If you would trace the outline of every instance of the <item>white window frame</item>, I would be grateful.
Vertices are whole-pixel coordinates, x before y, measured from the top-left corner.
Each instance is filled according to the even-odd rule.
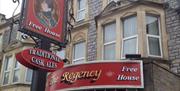
[[[65,59],[66,57],[66,53],[65,49],[61,49],[63,50],[57,51],[59,50],[55,51],[55,54],[61,58]],[[60,52],[61,52],[64,51],[64,56],[62,57],[57,54]]]
[[[162,48],[162,44],[161,31],[160,21],[160,17],[155,15],[147,14],[146,15],[146,16],[150,16],[155,17],[158,19],[158,25],[159,35],[155,35],[147,34],[146,35],[147,46],[148,56],[153,57],[157,57],[162,58],[163,56]],[[159,40],[160,51],[161,55],[160,56],[156,55],[154,55],[150,54],[149,45],[149,40],[148,39],[149,37],[156,38],[160,39]],[[147,30],[146,29],[146,31],[147,31]]]
[[[32,79],[29,83],[26,79],[27,77],[27,72],[29,68],[26,68],[25,74],[24,81],[26,84],[31,84],[32,83]],[[33,76],[33,71],[32,73],[32,78]],[[31,69],[30,69],[30,70],[34,71]]]
[[[2,52],[3,48],[2,49],[3,45],[3,34],[0,34],[0,52]]]
[[[20,74],[19,76],[19,80],[16,82],[13,81],[14,80],[15,72],[16,71],[18,70],[21,74],[20,69],[20,63],[16,60],[15,62],[14,60],[12,72],[13,74],[12,75],[12,84],[15,84],[20,83]],[[16,62],[19,63],[19,67],[15,68]]]
[[[5,70],[5,69],[7,65],[7,68],[9,63],[7,64],[6,66],[5,64],[7,61],[7,57],[8,59],[9,57],[8,62],[11,62],[10,61],[9,59],[12,57],[13,59],[13,56],[11,55],[9,56],[4,56],[5,59],[4,59],[3,63],[4,67],[3,65],[2,78],[2,86],[10,85],[11,83],[12,74],[11,76],[12,70],[12,68]],[[6,84],[4,84],[5,77],[5,73],[9,73],[8,83]]]
[[[81,9],[79,9],[80,7],[79,3],[80,5],[80,0],[77,0],[77,21],[80,21],[85,19],[86,13],[86,7],[84,7]],[[80,14],[81,12],[85,12],[83,13],[83,17],[79,17],[82,16]],[[85,5],[87,1],[85,0]]]
[[[79,64],[78,61],[84,60],[82,63],[86,62],[85,61],[85,54],[84,57],[82,57],[75,59],[75,54],[74,56],[75,52],[75,45],[80,43],[84,43],[85,48],[86,46],[85,45],[85,41],[83,41],[81,42],[75,43],[73,46],[73,54],[72,58],[73,56],[72,60],[73,58],[72,63],[75,64]],[[86,54],[86,47],[84,50]]]
[[[105,60],[104,57],[104,52],[105,48],[104,50],[105,46],[113,44],[115,45],[115,50],[116,48],[116,39],[115,41],[111,41],[111,42],[104,43],[103,48],[102,52],[103,50],[102,54],[103,52],[102,59]],[[116,49],[115,52],[116,54]],[[115,56],[116,58],[116,55]]]
[[[105,60],[104,55],[105,51],[104,53],[105,48],[104,50],[105,46],[113,44],[115,44],[115,50],[116,48],[116,40],[117,36],[115,39],[115,40],[110,42],[104,43],[104,36],[105,38],[104,33],[105,32],[104,29],[106,25],[115,23],[115,30],[114,30],[116,34],[116,22],[112,22],[110,23],[109,23],[103,26],[103,39],[102,37],[103,41],[103,45],[102,54],[102,59]],[[116,54],[116,49],[115,52]],[[115,36],[116,36],[116,35],[115,34]],[[115,56],[116,58],[116,55]]]
[[[125,38],[122,39],[122,48],[121,55],[121,59],[125,59],[125,56],[123,56],[124,48],[124,41],[136,38],[137,39],[136,44],[136,53],[137,55],[139,51],[139,47],[137,46],[139,46],[138,42],[139,44],[138,34],[136,34],[136,35]]]
[[[136,44],[136,53],[137,55],[139,51],[139,47],[137,46],[139,46],[138,42],[139,44],[138,31],[138,27],[137,29],[137,34],[134,35],[129,37],[123,38],[125,37],[122,38],[122,42],[121,55],[121,59],[125,59],[125,56],[123,55],[124,51],[124,41],[136,38],[137,39]],[[136,17],[137,20],[137,16],[134,15],[129,17]],[[124,36],[123,34],[122,32],[122,36]],[[129,18],[128,16],[127,20]],[[137,27],[139,26],[137,25],[136,25]],[[123,31],[124,33],[124,28]],[[123,20],[123,22],[124,22],[124,21]],[[137,22],[138,24],[138,21]],[[124,27],[124,26],[123,25],[123,27]]]

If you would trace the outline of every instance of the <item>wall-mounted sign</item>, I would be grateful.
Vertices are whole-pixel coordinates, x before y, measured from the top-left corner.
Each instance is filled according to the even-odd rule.
[[[61,69],[63,67],[64,63],[61,58],[60,58],[54,54],[50,52],[39,49],[35,49],[31,48],[32,49],[27,49],[21,52],[16,54],[16,58],[20,63],[29,68],[34,69],[40,69],[50,72],[52,72],[58,69]]]
[[[48,76],[46,91],[61,91],[78,90],[82,89],[101,88],[142,88],[144,87],[143,78],[143,72],[142,61],[129,61],[125,62],[105,62],[93,63],[74,65],[66,67],[54,72]]]
[[[54,43],[59,44],[59,43],[62,44],[64,43],[64,31],[66,27],[66,6],[68,6],[64,4],[66,4],[66,0],[24,0],[24,2],[22,12],[22,17],[21,27],[20,31],[26,33],[26,34],[34,36],[40,38],[45,38],[49,40]]]

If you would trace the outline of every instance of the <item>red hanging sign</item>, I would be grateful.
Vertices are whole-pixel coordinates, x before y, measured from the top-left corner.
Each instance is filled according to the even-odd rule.
[[[21,27],[20,31],[26,33],[26,34],[34,36],[40,38],[45,38],[55,43],[60,43],[60,44],[64,43],[64,31],[66,27],[66,5],[65,6],[66,2],[65,0],[25,0],[24,3],[24,8],[22,11],[22,18]]]
[[[50,52],[42,50],[43,49],[36,49],[30,48],[32,49],[27,49],[17,54],[16,55],[16,59],[23,65],[31,69],[40,69],[50,72],[52,72],[58,69],[61,69],[63,67],[64,63],[61,58],[60,58],[54,54]]]
[[[69,66],[59,70],[53,73],[48,76],[46,91],[57,91],[55,90],[62,91],[76,90],[85,89],[104,88],[142,88],[144,87],[143,78],[143,72],[142,61],[129,61],[125,62],[104,62],[94,63],[75,65]]]

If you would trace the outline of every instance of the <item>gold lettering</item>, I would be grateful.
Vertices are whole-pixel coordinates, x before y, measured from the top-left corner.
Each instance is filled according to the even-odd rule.
[[[69,73],[71,72],[66,72],[62,75],[61,79],[62,77],[61,81],[64,82],[74,83],[78,80],[90,78],[92,78],[92,81],[95,81],[99,79],[101,75],[102,71],[103,70],[97,70],[93,71],[88,71],[74,72]]]

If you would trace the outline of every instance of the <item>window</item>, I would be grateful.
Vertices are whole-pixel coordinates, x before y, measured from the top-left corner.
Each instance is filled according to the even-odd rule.
[[[147,41],[148,45],[148,52],[149,56],[162,56],[161,45],[160,39],[161,40],[160,36],[159,21],[158,17],[150,15],[146,15],[146,25],[147,39],[148,43]]]
[[[120,0],[108,0],[108,4],[113,1],[117,2],[118,1]]]
[[[3,39],[3,35],[0,34],[0,52],[2,52],[2,45]]]
[[[83,63],[85,60],[85,42],[81,42],[76,44],[75,44],[73,48],[74,48],[73,51],[73,63],[77,64],[78,63]]]
[[[78,0],[77,14],[77,21],[79,21],[85,19],[86,7],[86,0]]]
[[[58,51],[57,50],[56,55],[63,59],[65,59],[65,49],[60,50],[62,51]]]
[[[25,82],[26,82],[30,83],[32,80],[33,70],[29,69],[26,69],[26,77]]]
[[[116,38],[116,23],[110,23],[112,24],[108,24],[104,26],[103,36],[104,38],[103,37],[104,43],[103,58],[105,60],[115,60],[115,52]]]
[[[125,55],[130,54],[139,54],[143,57],[153,57],[158,58],[169,59],[168,52],[168,35],[166,31],[166,26],[164,13],[164,9],[161,7],[152,7],[148,5],[139,4],[137,5],[121,0],[116,0],[119,1],[123,1],[119,7],[114,6],[110,7],[106,7],[107,1],[111,2],[115,0],[104,0],[103,3],[103,8],[104,10],[96,17],[97,35],[97,57],[98,61],[100,59],[104,60],[109,59],[113,59],[113,58],[122,60],[125,59]],[[112,22],[111,24],[106,24],[113,21],[117,24],[113,25],[116,26],[116,29],[111,26],[113,26]],[[107,41],[108,38],[113,38],[114,36],[114,40]],[[108,31],[108,27],[112,27],[110,28],[111,32]],[[153,6],[158,5],[155,2]],[[142,10],[138,9],[140,8],[144,8]],[[139,0],[134,0],[137,1]],[[115,31],[112,30],[117,30]]]
[[[9,56],[5,57],[4,65],[3,78],[3,85],[5,85],[9,84],[10,78],[10,73],[13,66],[13,60],[12,56]]]
[[[19,82],[20,78],[20,63],[17,61],[16,61],[14,67],[13,71],[14,69],[13,77],[13,83],[15,83]]]
[[[138,44],[137,40],[138,42],[137,27],[137,20],[136,16],[133,16],[129,17],[125,19],[124,18],[123,25],[123,43],[121,44],[123,44],[122,48],[123,46],[122,50],[123,48],[122,54],[122,58],[124,58],[126,54],[134,54],[138,53]]]

